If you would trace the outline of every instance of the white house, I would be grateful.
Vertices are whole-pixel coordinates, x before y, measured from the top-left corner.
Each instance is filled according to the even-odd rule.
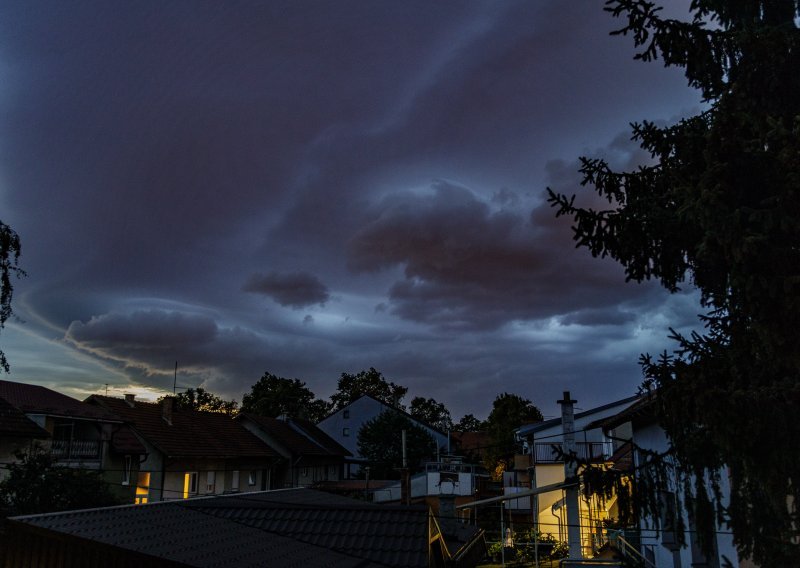
[[[404,415],[416,425],[426,430],[435,441],[442,454],[448,453],[448,435],[413,417],[409,414],[368,395],[364,395],[356,400],[329,415],[317,424],[320,429],[352,454],[345,464],[345,476],[349,478],[358,472],[360,467],[364,462],[364,458],[359,454],[357,442],[359,430],[368,422],[388,410],[399,412]]]

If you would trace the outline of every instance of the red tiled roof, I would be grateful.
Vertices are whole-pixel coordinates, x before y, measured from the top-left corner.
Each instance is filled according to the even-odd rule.
[[[170,425],[162,416],[162,404],[135,401],[133,408],[124,399],[94,395],[86,400],[104,407],[132,426],[138,435],[170,457],[278,457],[276,452],[226,414],[177,409],[173,410]]]
[[[85,403],[42,386],[6,381],[0,381],[0,397],[24,413],[31,414],[39,414],[110,421],[118,421],[118,419],[105,410]]]
[[[11,437],[36,438],[39,439],[46,438],[50,436],[48,432],[26,417],[25,414],[5,400],[0,397],[0,435]]]

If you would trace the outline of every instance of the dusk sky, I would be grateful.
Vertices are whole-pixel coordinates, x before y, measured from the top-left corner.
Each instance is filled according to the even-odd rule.
[[[135,392],[152,399],[172,389],[175,360],[180,388],[200,386],[237,401],[264,372],[304,380],[319,397],[329,397],[340,374],[375,367],[414,396],[433,397],[449,406],[455,419],[468,412],[485,419],[497,394],[510,391],[530,399],[550,417],[563,390],[570,390],[582,409],[634,394],[641,380],[637,355],[669,348],[668,327],[695,328],[700,308],[692,288],[671,296],[655,284],[626,283],[619,265],[574,248],[569,219],[557,219],[544,198],[545,188],[579,192],[578,156],[604,156],[618,167],[632,167],[646,159],[631,141],[629,123],[646,119],[669,123],[697,112],[702,102],[678,70],[636,61],[632,38],[608,35],[623,24],[602,10],[603,1],[524,0],[482,1],[71,1],[5,0],[0,8],[0,218],[20,234],[26,278],[16,282],[14,308],[21,321],[8,322],[0,341],[12,367],[10,380],[42,384],[80,398],[90,394]]]

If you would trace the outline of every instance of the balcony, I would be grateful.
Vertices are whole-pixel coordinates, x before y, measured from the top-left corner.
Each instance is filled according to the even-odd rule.
[[[613,450],[611,442],[578,442],[576,445],[576,452],[578,459],[593,462],[606,461],[610,456]],[[533,462],[538,464],[557,463],[563,463],[562,446],[562,442],[534,442]]]
[[[52,440],[51,445],[51,453],[56,460],[98,460],[100,457],[100,440]]]

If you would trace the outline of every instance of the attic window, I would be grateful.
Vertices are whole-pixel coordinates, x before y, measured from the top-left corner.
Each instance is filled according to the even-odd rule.
[[[345,419],[349,419],[350,417],[350,410],[348,409],[343,411],[343,418]]]
[[[349,437],[350,435],[350,428],[345,427],[342,431],[342,435],[345,437]]]

